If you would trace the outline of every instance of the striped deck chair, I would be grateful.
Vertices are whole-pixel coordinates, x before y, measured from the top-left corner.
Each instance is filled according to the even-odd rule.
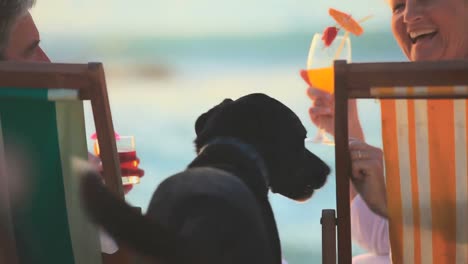
[[[103,263],[100,248],[97,228],[89,222],[80,206],[79,183],[72,167],[72,157],[87,159],[87,148],[82,100],[90,100],[102,150],[102,158],[105,182],[109,188],[123,199],[123,193],[111,115],[102,65],[97,63],[86,64],[19,63],[3,62],[0,65],[0,170],[1,213],[0,223],[11,241],[15,241],[13,259],[9,263],[62,264],[94,264]],[[20,204],[12,204],[11,182],[17,180],[26,188],[25,196]],[[13,159],[19,152],[21,159],[15,163]],[[23,168],[18,172],[18,165]]]
[[[382,136],[384,149],[391,250],[393,263],[421,263],[425,264],[468,263],[468,131],[467,127],[468,115],[468,61],[381,63],[358,63],[348,64],[344,61],[336,61],[334,66],[335,72],[335,111],[337,198],[338,264],[351,264],[350,218],[349,197],[349,177],[352,173],[348,145],[347,102],[348,98],[379,98],[381,103],[382,123]],[[332,256],[335,252],[324,253]]]

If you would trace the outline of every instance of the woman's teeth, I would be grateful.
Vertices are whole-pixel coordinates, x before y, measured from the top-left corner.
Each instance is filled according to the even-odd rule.
[[[419,30],[415,31],[409,32],[409,36],[413,44],[417,42],[420,39],[426,37],[432,37],[438,32],[435,30]]]

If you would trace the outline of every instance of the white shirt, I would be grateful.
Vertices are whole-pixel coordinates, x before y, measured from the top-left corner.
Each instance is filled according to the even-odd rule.
[[[362,256],[358,256],[353,259],[353,263],[357,264],[360,263],[372,263],[379,264],[390,263],[390,246],[389,237],[388,220],[372,212],[367,205],[359,195],[356,195],[351,204],[351,235],[353,239],[357,244],[370,253]],[[367,258],[373,258],[372,262]]]

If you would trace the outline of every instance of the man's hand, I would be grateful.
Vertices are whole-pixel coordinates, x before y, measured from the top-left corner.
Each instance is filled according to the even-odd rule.
[[[127,176],[133,176],[135,175],[140,177],[140,178],[144,176],[144,170],[141,169],[137,167],[133,168],[129,168],[126,166],[122,166],[122,163],[121,166],[121,175],[122,177]],[[96,170],[100,172],[101,176],[103,171],[102,164],[100,158],[88,152],[88,159],[89,161]],[[126,194],[131,191],[130,190],[134,189],[132,184],[127,184],[129,185],[123,185],[124,193]],[[139,159],[137,159],[137,164],[139,164]]]

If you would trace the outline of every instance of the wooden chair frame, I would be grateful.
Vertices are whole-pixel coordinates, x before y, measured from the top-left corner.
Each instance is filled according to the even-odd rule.
[[[336,255],[340,264],[350,264],[352,260],[351,243],[350,206],[349,182],[351,173],[351,163],[348,144],[348,99],[369,98],[384,99],[388,98],[401,99],[468,99],[468,93],[461,93],[453,94],[445,93],[441,90],[435,94],[425,94],[416,92],[412,95],[383,95],[379,93],[374,93],[372,87],[412,86],[416,91],[424,86],[441,86],[468,85],[468,59],[458,61],[422,62],[360,63],[348,63],[344,61],[335,61],[334,66],[335,96],[335,147],[336,169],[336,189],[337,215],[335,220],[334,212],[324,210],[322,214],[323,234],[322,240],[323,246],[323,264],[336,263]],[[337,244],[334,227],[335,223],[337,227]]]
[[[42,89],[65,89],[63,88],[78,90],[79,100],[90,100],[99,142],[101,149],[101,153],[100,157],[103,165],[103,171],[105,182],[109,189],[116,195],[124,200],[119,159],[117,152],[109,100],[107,90],[103,65],[100,63],[76,64],[45,63],[23,62],[0,62],[0,89],[3,87],[13,88]],[[104,263],[128,263],[127,256],[125,250],[120,250],[115,256],[103,254]]]

